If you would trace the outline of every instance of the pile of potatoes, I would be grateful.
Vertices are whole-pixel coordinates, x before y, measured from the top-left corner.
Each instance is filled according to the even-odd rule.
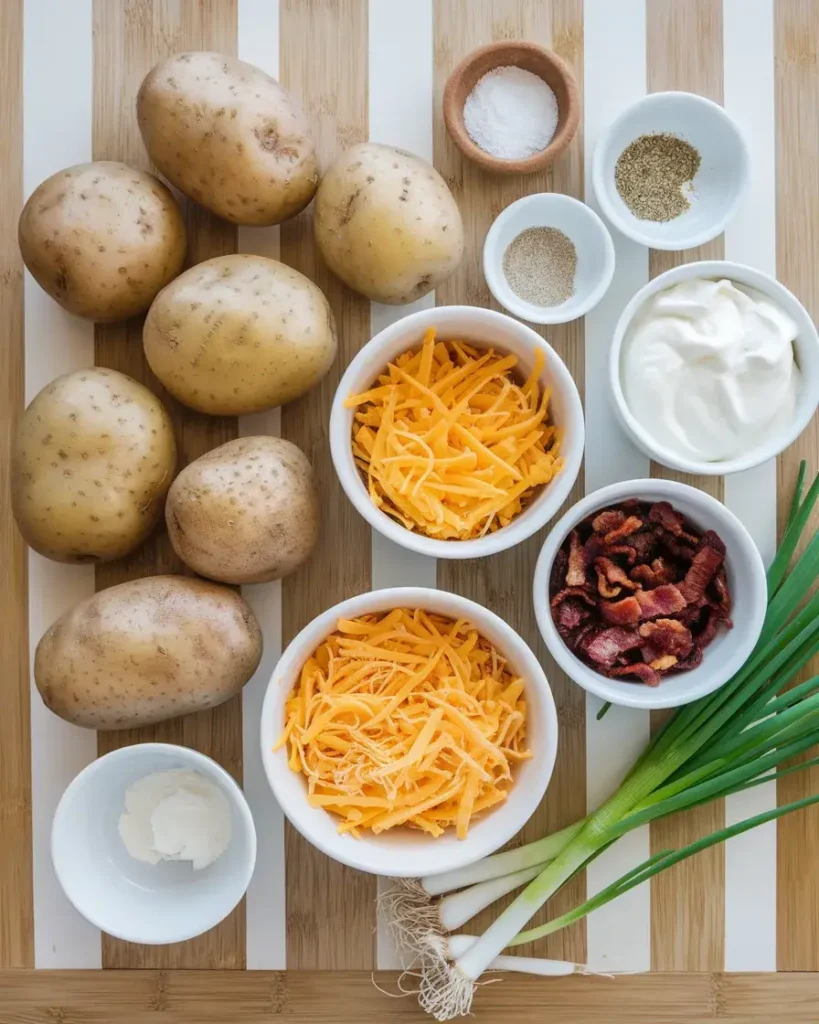
[[[98,729],[129,728],[214,706],[235,694],[253,674],[262,656],[261,630],[249,606],[236,591],[225,586],[273,581],[299,568],[319,539],[319,501],[311,463],[294,444],[262,435],[228,442],[187,465],[178,475],[173,423],[161,400],[143,384],[113,369],[93,367],[60,376],[36,395],[21,419],[12,446],[12,506],[19,530],[32,549],[59,562],[101,562],[125,557],[146,540],[163,519],[178,558],[202,578],[160,575],[110,587],[67,612],[49,628],[36,649],[34,678],[46,706],[72,723]],[[20,216],[17,238],[25,265],[42,288],[69,313],[104,324],[144,314],[143,345],[149,367],[170,396],[199,413],[229,417],[261,412],[297,399],[321,380],[337,357],[337,331],[332,310],[322,291],[304,275],[276,260],[250,255],[221,256],[184,269],[187,242],[184,215],[171,188],[154,175],[112,160],[65,168],[42,183],[30,196]],[[365,143],[348,148],[320,177],[315,146],[300,106],[275,80],[247,63],[216,53],[191,51],[160,61],[144,79],[136,100],[137,119],[149,160],[174,190],[234,225],[272,226],[296,215],[314,200],[315,242],[326,264],[346,285],[376,302],[411,303],[435,287],[457,268],[463,254],[463,228],[457,205],[441,176],[425,160],[390,147]]]

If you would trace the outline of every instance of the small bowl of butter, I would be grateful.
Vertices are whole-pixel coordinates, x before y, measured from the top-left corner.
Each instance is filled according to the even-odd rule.
[[[51,850],[56,875],[70,902],[93,924],[114,937],[142,944],[166,944],[190,939],[214,927],[236,907],[249,885],[256,859],[256,836],[252,815],[240,787],[222,767],[202,753],[172,744],[144,743],[120,748],[92,762],[71,782],[59,802],[52,825]]]
[[[815,414],[819,400],[819,335],[807,311],[786,287],[760,270],[727,261],[703,261],[679,266],[658,276],[631,298],[615,328],[610,349],[609,372],[616,415],[634,444],[655,461],[678,471],[701,475],[724,475],[746,471],[776,456],[796,440]]]

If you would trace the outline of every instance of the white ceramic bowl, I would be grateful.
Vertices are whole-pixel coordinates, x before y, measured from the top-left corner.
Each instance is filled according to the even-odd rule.
[[[586,690],[611,703],[635,708],[654,709],[674,707],[689,703],[716,690],[731,678],[747,660],[760,635],[767,607],[766,575],[761,557],[749,533],[733,513],[708,494],[685,484],[657,479],[645,479],[622,482],[597,490],[573,506],[552,530],[542,548],[535,570],[533,594],[536,617],[544,642],[557,662],[572,679]],[[701,530],[713,529],[726,544],[725,564],[733,607],[732,613],[733,629],[721,629],[711,644],[705,648],[701,665],[687,672],[665,676],[657,687],[607,678],[593,670],[573,654],[559,635],[552,618],[549,597],[549,581],[554,558],[569,533],[579,522],[598,509],[623,501],[629,497],[652,502],[666,499]]]
[[[343,489],[359,513],[379,532],[404,548],[437,558],[476,558],[503,551],[523,541],[545,525],[565,501],[577,477],[583,457],[584,422],[579,393],[570,372],[555,351],[529,327],[501,313],[471,306],[447,306],[427,309],[409,315],[381,331],[362,348],[349,365],[338,386],[330,415],[330,444],[333,463]],[[460,338],[481,347],[495,346],[498,350],[515,353],[519,358],[518,367],[524,375],[531,370],[537,348],[544,354],[545,363],[541,378],[543,385],[551,389],[550,413],[554,422],[565,431],[560,453],[564,459],[563,469],[509,525],[476,540],[448,541],[434,539],[405,528],[373,505],[352,454],[353,410],[344,407],[347,397],[367,390],[390,361],[408,349],[420,345],[427,328],[434,327],[440,340]]]
[[[266,691],[261,720],[261,754],[267,777],[277,801],[292,824],[309,841],[327,855],[354,868],[383,876],[418,877],[458,868],[492,853],[514,836],[535,811],[550,781],[557,751],[558,726],[554,700],[543,670],[527,644],[498,616],[478,604],[450,592],[421,588],[392,588],[355,596],[325,611],[304,628],[287,647],[277,665]],[[454,618],[466,618],[506,656],[512,669],[526,680],[527,740],[534,757],[521,763],[507,799],[471,824],[466,838],[460,841],[449,830],[437,839],[410,828],[395,828],[379,835],[363,834],[360,839],[337,833],[337,820],[323,809],[309,806],[304,777],[288,769],[286,749],[273,750],[285,723],[285,703],[307,658],[336,627],[339,618],[390,610],[397,607],[420,608]]]
[[[486,236],[483,251],[483,270],[488,287],[498,302],[517,317],[538,324],[565,323],[580,317],[596,306],[608,289],[615,270],[615,254],[612,239],[604,223],[596,213],[579,200],[557,193],[538,193],[523,198],[509,205],[495,220]],[[520,298],[510,288],[503,270],[503,260],[506,250],[513,240],[526,229],[552,226],[567,235],[575,245],[577,256],[574,294],[563,303],[549,307],[536,305]]]
[[[682,250],[695,247],[717,236],[736,212],[749,178],[749,157],[746,145],[737,126],[720,105],[695,94],[680,92],[662,92],[650,95],[629,108],[615,120],[596,145],[593,157],[592,176],[594,191],[601,209],[609,221],[625,235],[642,244],[655,249]],[[637,219],[620,196],[615,185],[615,165],[622,152],[634,141],[644,135],[662,133],[676,134],[691,144],[700,154],[701,163],[693,183],[694,191],[690,209],[673,220],[661,223]]]
[[[673,469],[699,475],[726,475],[750,469],[778,455],[796,439],[809,423],[816,410],[819,399],[819,336],[810,315],[795,296],[774,278],[753,268],[727,261],[700,261],[676,267],[656,277],[634,295],[621,314],[615,327],[609,352],[609,372],[612,398],[617,416],[633,443],[652,459]],[[629,327],[644,305],[655,294],[681,282],[696,277],[711,279],[727,279],[754,289],[767,296],[787,312],[797,325],[798,332],[794,348],[802,379],[796,412],[792,422],[780,431],[770,435],[764,444],[735,459],[714,462],[694,461],[678,455],[661,444],[638,421],[627,406],[621,379],[623,346]]]
[[[120,748],[92,762],[69,784],[58,805],[52,824],[51,849],[55,871],[65,893],[76,909],[94,925],[116,938],[143,944],[163,944],[188,940],[214,927],[234,909],[244,894],[252,876],[256,855],[256,835],[251,813],[239,786],[219,764],[197,751],[171,744],[145,743]],[[130,857],[117,832],[128,786],[151,772],[180,769],[196,771],[218,786],[230,802],[233,822],[232,838],[226,851],[209,867],[195,872],[188,862],[161,862],[154,867]]]

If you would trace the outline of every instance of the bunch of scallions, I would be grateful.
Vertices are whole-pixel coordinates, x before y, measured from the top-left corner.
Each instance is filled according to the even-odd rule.
[[[778,817],[819,802],[819,794],[770,810],[718,831],[683,848],[659,852],[574,909],[539,926],[523,930],[535,913],[574,875],[626,832],[650,822],[818,764],[819,756],[776,769],[819,743],[819,675],[792,686],[797,675],[819,649],[819,591],[811,593],[819,573],[819,531],[815,532],[799,558],[790,566],[819,494],[819,474],[802,501],[805,467],[802,463],[783,540],[768,571],[768,606],[759,641],[744,667],[716,692],[678,709],[653,737],[615,793],[585,819],[524,847],[493,855],[465,868],[418,880],[402,880],[382,896],[382,908],[399,944],[408,951],[420,979],[419,1003],[438,1020],[448,1020],[469,1012],[479,977],[489,968],[509,967],[516,958],[500,955],[505,948],[536,940],[566,927],[667,868],[707,848]],[[481,937],[450,935],[478,912],[521,885],[525,887]],[[537,973],[568,973],[559,962],[527,961]]]

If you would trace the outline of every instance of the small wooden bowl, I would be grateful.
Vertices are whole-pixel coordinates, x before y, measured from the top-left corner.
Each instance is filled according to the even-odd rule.
[[[540,171],[561,155],[571,141],[578,127],[580,115],[580,99],[574,76],[566,63],[552,51],[528,42],[499,42],[480,47],[471,52],[453,71],[446,82],[443,98],[443,113],[447,130],[453,141],[467,158],[489,172],[504,174],[530,174]],[[466,99],[479,80],[488,72],[502,66],[516,66],[536,74],[546,82],[555,94],[558,106],[558,125],[553,139],[545,149],[525,159],[517,160],[506,160],[495,157],[481,149],[469,136],[464,125],[463,112]]]

